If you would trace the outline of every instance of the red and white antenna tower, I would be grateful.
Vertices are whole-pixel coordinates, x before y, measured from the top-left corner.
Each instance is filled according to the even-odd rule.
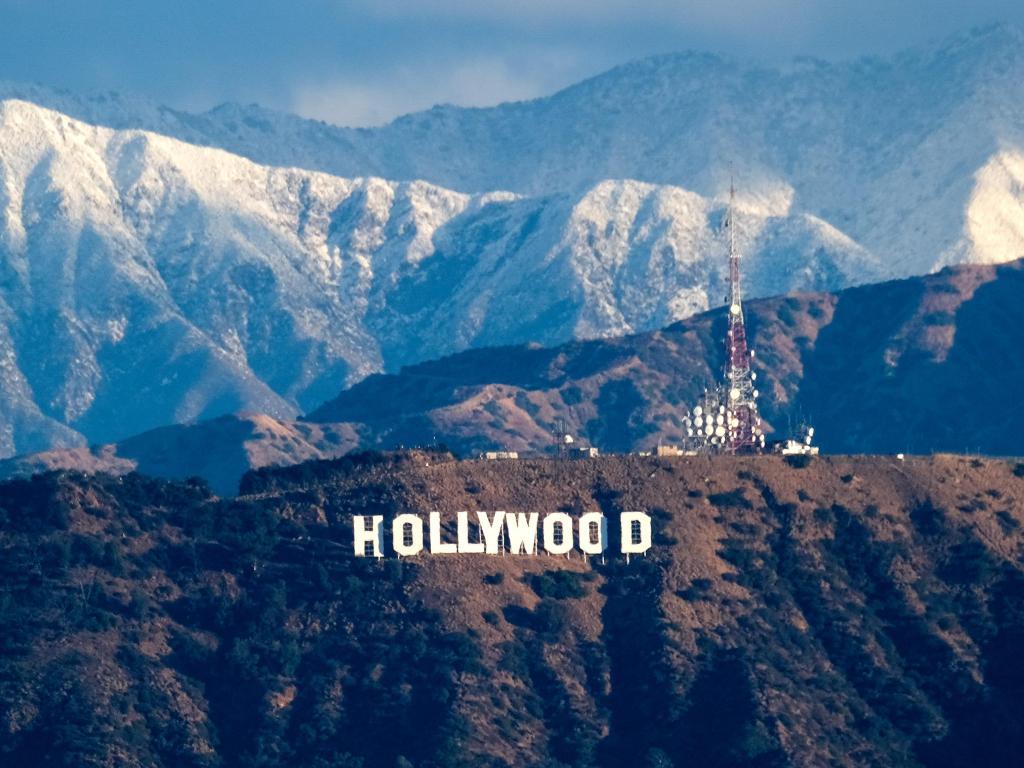
[[[740,255],[737,249],[734,214],[735,204],[735,186],[730,184],[730,201],[726,221],[729,240],[729,281],[730,289],[728,315],[728,328],[725,378],[727,423],[724,451],[728,453],[749,453],[759,451],[764,447],[764,438],[756,402],[759,393],[755,386],[756,374],[751,367],[751,359],[754,355],[753,351],[748,349],[742,302]]]

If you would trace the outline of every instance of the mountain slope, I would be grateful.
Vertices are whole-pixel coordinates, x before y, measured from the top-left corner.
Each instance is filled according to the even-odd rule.
[[[137,471],[153,477],[182,480],[200,476],[219,496],[237,495],[240,478],[249,470],[269,466],[287,466],[310,460],[336,458],[358,447],[358,437],[352,425],[323,425],[306,422],[278,420],[264,414],[243,414],[223,416],[193,424],[161,427],[111,444],[49,450],[0,460],[0,479],[22,477],[53,470],[71,470],[90,473],[100,472],[121,475]]]
[[[859,287],[829,295],[801,295],[748,302],[746,314],[760,390],[762,415],[784,434],[792,419],[810,418],[823,451],[840,453],[882,453],[969,450],[1000,455],[1024,455],[1024,413],[1018,393],[1024,390],[1024,358],[1021,354],[1023,320],[1024,260],[997,267],[957,267],[926,277]],[[366,446],[418,445],[438,439],[463,452],[502,446],[517,450],[547,451],[556,419],[563,418],[570,429],[606,451],[652,450],[658,442],[677,443],[683,438],[680,417],[724,366],[725,313],[716,309],[656,332],[542,348],[518,347],[476,350],[403,369],[398,375],[373,376],[311,413],[312,421],[356,423]]]
[[[0,485],[0,649],[0,758],[10,765],[285,766],[575,766],[699,765],[714,768],[1013,765],[1024,746],[1024,699],[1018,652],[1024,633],[1023,465],[953,456],[906,460],[833,457],[796,468],[775,457],[703,460],[608,458],[584,462],[446,462],[438,455],[415,454],[316,464],[251,476],[253,495],[230,503],[211,499],[201,487],[148,480],[53,475]],[[620,511],[646,508],[654,517],[654,544],[646,557],[590,559],[544,556],[429,555],[380,561],[352,556],[352,514],[442,511],[500,509],[515,511],[601,510],[615,531]]]
[[[205,418],[244,409],[284,419],[311,408],[368,374],[475,346],[600,336],[656,327],[706,308],[723,289],[718,261],[720,205],[681,189],[627,181],[603,182],[580,194],[521,199],[503,192],[469,196],[426,184],[338,178],[300,170],[262,167],[237,156],[147,133],[98,128],[24,102],[0,101],[0,337],[5,341],[0,384],[4,392],[0,456],[84,441],[102,443],[162,425]],[[754,295],[796,289],[827,289],[877,278],[881,269],[869,253],[815,217],[747,206],[740,211],[739,236],[756,267],[749,288]]]
[[[683,439],[680,417],[722,367],[725,315],[718,309],[652,333],[560,345],[484,348],[403,368],[398,374],[370,376],[298,422],[247,415],[160,429],[112,445],[51,451],[0,461],[0,479],[58,468],[121,474],[135,469],[167,478],[204,477],[220,495],[235,495],[242,475],[249,469],[338,456],[352,449],[444,444],[464,454],[499,448],[549,453],[556,421],[562,418],[572,433],[607,452],[653,450],[658,443],[677,444]],[[785,435],[797,421],[808,417],[817,428],[816,441],[826,452],[885,454],[965,450],[1002,455],[1024,455],[1024,413],[1017,394],[1024,389],[1020,328],[1024,326],[1024,260],[999,267],[957,267],[926,277],[861,287],[834,294],[795,295],[748,302],[747,319],[756,356],[761,412],[772,428]]]
[[[264,163],[301,166],[341,175],[423,180],[470,193],[504,188],[522,194],[577,193],[608,179],[628,178],[661,185],[680,185],[706,197],[722,199],[733,169],[746,196],[760,206],[793,211],[822,219],[886,262],[890,277],[920,274],[954,262],[994,263],[1024,256],[1024,216],[1020,192],[1024,165],[1024,33],[1012,26],[991,26],[891,57],[832,63],[802,59],[780,67],[758,66],[697,53],[667,55],[627,64],[545,98],[479,110],[442,106],[372,129],[345,129],[253,107],[226,105],[201,115],[190,115],[107,94],[89,99],[11,84],[0,91],[119,128],[146,128],[197,143],[222,147]]]

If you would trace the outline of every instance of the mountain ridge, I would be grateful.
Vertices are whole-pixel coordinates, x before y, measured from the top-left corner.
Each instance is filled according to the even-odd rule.
[[[343,179],[316,172],[260,166],[223,150],[197,147],[155,134],[94,127],[25,102],[0,101],[0,331],[9,345],[4,369],[6,439],[0,455],[85,441],[102,443],[172,422],[186,422],[242,409],[288,419],[371,373],[472,346],[533,340],[548,343],[656,327],[709,306],[709,291],[721,290],[721,271],[705,254],[716,249],[721,206],[685,190],[630,181],[602,182],[582,195],[524,198],[500,191],[472,197],[422,182],[400,183],[373,178]],[[874,279],[880,269],[872,256],[819,219],[749,206],[740,211],[738,235],[751,253],[765,253],[765,270],[753,272],[750,293],[831,287]]]
[[[106,96],[92,100],[3,85],[0,134],[0,336],[8,350],[2,363],[0,455],[116,439],[165,424],[250,409],[288,420],[371,374],[474,347],[612,336],[657,328],[715,305],[723,289],[720,229],[731,165],[739,178],[737,205],[748,296],[822,290],[929,272],[952,263],[1003,263],[1024,256],[1024,60],[1013,29],[996,28],[885,59],[764,68],[701,55],[659,57],[626,65],[540,100],[475,110],[442,108],[402,118],[383,128],[345,132],[230,106],[198,116]],[[179,137],[97,127],[22,100],[18,96],[166,131]],[[270,167],[244,159],[270,150],[294,152]],[[294,167],[302,164],[359,172],[345,178]]]
[[[797,61],[787,66],[745,64],[708,54],[668,54],[625,64],[543,98],[486,108],[436,107],[373,129],[341,129],[259,108],[224,105],[202,115],[187,115],[149,105],[134,122],[191,141],[220,146],[265,163],[316,169],[347,177],[372,176],[429,182],[473,194],[502,188],[521,194],[577,193],[608,179],[635,179],[649,183],[681,185],[706,197],[723,200],[732,174],[738,175],[742,192],[760,206],[791,207],[815,215],[895,266],[893,276],[909,276],[961,261],[997,262],[1024,256],[1024,227],[1017,188],[1022,178],[1024,58],[1019,28],[995,25],[890,56],[834,63]],[[7,91],[74,108],[76,99],[9,85]],[[108,121],[117,126],[133,125],[131,100]],[[104,113],[103,104],[78,107],[93,120]],[[1000,209],[997,222],[983,222],[993,204]],[[1000,238],[980,231],[1002,226]]]
[[[1020,328],[1024,326],[1024,308],[1017,299],[1024,288],[1024,259],[1006,264],[951,267],[933,275],[849,288],[833,294],[797,294],[745,302],[745,317],[761,395],[758,406],[770,429],[781,435],[804,418],[816,427],[816,443],[826,452],[882,454],[972,451],[997,455],[1024,455],[1024,410],[1015,404],[1016,391],[1024,387],[1024,361],[1020,354]],[[310,421],[361,421],[365,447],[429,444],[432,434],[461,452],[496,448],[542,452],[550,448],[554,424],[562,418],[571,432],[606,450],[621,451],[654,450],[659,443],[681,444],[685,436],[681,417],[724,369],[726,311],[723,306],[656,331],[616,338],[573,342],[550,348],[471,349],[446,359],[409,366],[394,375],[377,375],[345,391],[307,416]],[[978,402],[1011,404],[1000,409],[977,408]]]
[[[465,456],[501,449],[548,456],[559,419],[578,440],[607,452],[655,451],[658,445],[681,445],[686,437],[681,419],[710,382],[718,381],[724,361],[725,313],[721,307],[653,332],[544,347],[537,345],[476,349],[364,379],[297,422],[250,414],[156,430],[113,445],[29,455],[0,461],[0,478],[57,469],[115,472],[141,471],[179,479],[199,474],[222,496],[234,496],[245,471],[313,459],[328,460],[353,450],[442,445]],[[825,452],[852,454],[963,452],[1024,456],[1024,410],[1014,405],[1024,384],[1018,329],[1024,322],[1024,309],[1018,300],[1024,287],[1023,260],[1005,265],[948,268],[935,275],[852,288],[835,294],[798,294],[747,302],[746,318],[761,395],[758,405],[771,437],[785,437],[806,419],[816,428],[815,442]],[[225,457],[222,467],[211,466],[210,456]],[[978,408],[978,402],[1010,405]]]

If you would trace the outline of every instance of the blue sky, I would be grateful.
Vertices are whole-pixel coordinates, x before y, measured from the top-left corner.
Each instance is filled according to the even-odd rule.
[[[667,51],[694,49],[771,62],[802,54],[832,59],[888,52],[942,38],[974,26],[1002,21],[1024,26],[1024,4],[1019,0],[607,0],[250,0],[241,3],[218,0],[64,0],[0,0],[0,79],[37,82],[80,90],[116,90],[137,93],[176,107],[201,110],[225,101],[255,102],[342,124],[371,125],[441,102],[475,106],[545,94],[625,61]]]

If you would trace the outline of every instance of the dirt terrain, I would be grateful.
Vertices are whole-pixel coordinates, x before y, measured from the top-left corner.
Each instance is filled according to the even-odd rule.
[[[926,458],[834,457],[788,462],[776,457],[696,459],[610,458],[582,461],[457,462],[430,452],[350,457],[249,474],[238,500],[218,500],[201,487],[145,479],[53,474],[0,484],[0,623],[0,758],[12,765],[267,765],[756,766],[1011,765],[1024,745],[1024,682],[1018,653],[1024,638],[1024,464],[951,455]],[[457,510],[602,511],[611,518],[626,509],[644,509],[654,517],[654,545],[645,558],[607,557],[436,555],[378,560],[352,557],[352,514],[424,513],[436,509],[452,522]]]
[[[829,294],[800,294],[747,302],[745,309],[762,413],[769,429],[784,435],[805,418],[814,424],[822,450],[831,453],[920,453],[969,451],[997,455],[1024,455],[1024,411],[1017,394],[1024,390],[1024,360],[1021,331],[1024,326],[1024,260],[1003,265],[959,267],[922,277],[863,286]],[[683,437],[681,416],[722,373],[727,317],[722,307],[651,333],[546,347],[530,346],[475,350],[366,379],[308,415],[311,421],[350,423],[364,447],[427,445],[438,440],[464,454],[497,447],[536,452],[550,448],[553,423],[561,417],[573,433],[606,452],[650,450],[660,442],[675,443]]]

